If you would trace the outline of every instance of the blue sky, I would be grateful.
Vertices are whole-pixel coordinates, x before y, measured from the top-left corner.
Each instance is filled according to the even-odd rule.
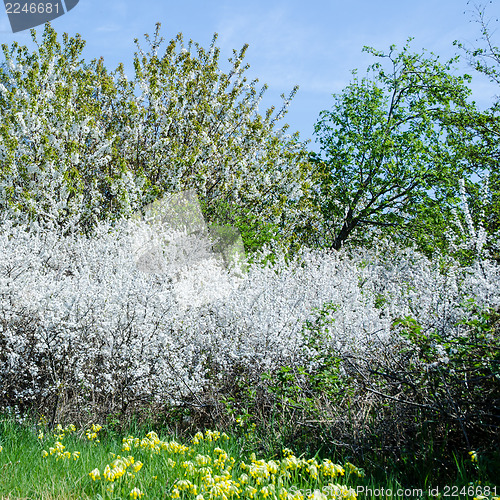
[[[128,76],[133,76],[134,39],[139,38],[143,47],[147,47],[143,34],[153,34],[157,21],[162,23],[161,33],[167,42],[179,32],[207,48],[215,31],[219,34],[217,45],[221,48],[221,63],[232,55],[232,49],[240,49],[244,43],[250,44],[245,60],[251,65],[247,75],[269,85],[261,110],[281,103],[280,93],[288,94],[296,83],[301,89],[292,102],[285,121],[290,124],[290,131],[299,131],[302,139],[312,139],[311,148],[315,150],[313,128],[321,110],[330,108],[332,101],[331,95],[341,91],[350,81],[352,69],[358,68],[361,74],[375,58],[361,51],[364,44],[385,51],[392,44],[402,47],[409,36],[414,37],[412,45],[415,52],[424,48],[446,59],[458,51],[451,43],[456,39],[475,46],[480,33],[478,24],[473,22],[474,4],[465,0],[311,0],[307,1],[285,0],[185,0],[181,1],[81,0],[75,8],[51,23],[58,33],[80,34],[87,43],[83,56],[87,61],[102,56],[108,69],[115,69],[119,62],[123,62]],[[472,86],[474,99],[482,106],[489,106],[495,94],[500,92],[483,77],[474,73],[464,61],[457,72],[470,72],[474,77]],[[9,45],[14,41],[33,49],[29,31],[12,34],[5,10],[0,10],[0,41]],[[500,26],[495,20],[500,17],[500,0],[485,0],[486,11],[494,29]],[[493,36],[496,44],[500,46],[500,32]],[[41,34],[43,25],[36,29]]]

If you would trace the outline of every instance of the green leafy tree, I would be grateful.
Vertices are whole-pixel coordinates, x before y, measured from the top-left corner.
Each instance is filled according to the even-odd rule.
[[[307,234],[308,240],[319,246],[340,249],[348,240],[359,243],[368,241],[381,232],[397,235],[407,243],[412,241],[427,249],[444,243],[439,239],[452,208],[457,202],[456,193],[459,179],[468,174],[471,166],[448,144],[446,130],[440,124],[439,118],[453,110],[470,105],[467,100],[471,92],[466,84],[469,80],[468,76],[459,77],[452,74],[452,66],[456,58],[442,65],[436,56],[409,52],[409,42],[399,54],[392,45],[387,54],[366,46],[364,50],[383,60],[370,67],[365,78],[360,78],[353,71],[353,81],[339,94],[335,95],[332,109],[321,113],[315,129],[321,148],[320,154],[312,154],[314,195],[312,199],[317,215]]]

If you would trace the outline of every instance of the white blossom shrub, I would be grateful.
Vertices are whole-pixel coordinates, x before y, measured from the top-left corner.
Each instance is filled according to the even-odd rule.
[[[281,367],[303,368],[313,374],[332,353],[345,360],[361,359],[373,364],[388,356],[398,360],[398,350],[408,342],[394,327],[394,319],[412,316],[425,331],[437,330],[448,338],[467,335],[467,328],[457,322],[475,317],[466,300],[471,298],[484,309],[499,304],[498,265],[483,263],[481,271],[450,266],[446,271],[411,250],[360,251],[358,255],[304,249],[288,263],[283,254],[276,253],[274,265],[264,264],[265,254],[243,274],[231,273],[214,258],[192,263],[181,268],[175,265],[176,254],[163,253],[167,264],[161,273],[145,273],[139,270],[132,251],[135,227],[123,220],[114,226],[100,222],[92,239],[79,234],[62,237],[59,233],[18,225],[5,218],[0,235],[0,363],[0,400],[3,406],[29,408],[62,413],[130,411],[153,404],[216,406],[234,390],[234,380],[246,380],[261,384],[264,373],[277,373]],[[325,319],[318,342],[312,342],[307,327],[319,318],[318,310]]]
[[[360,337],[362,348],[341,348],[330,341],[337,336],[339,307],[335,303],[324,305],[313,320],[306,320],[308,341],[316,350],[313,366],[304,359],[296,365],[285,365],[267,376],[270,391],[275,395],[276,413],[283,413],[282,422],[294,422],[289,435],[302,437],[305,442],[346,449],[363,460],[375,460],[382,448],[385,452],[383,463],[413,461],[417,470],[439,460],[448,468],[456,455],[478,448],[493,459],[498,448],[498,420],[500,416],[500,321],[498,264],[491,260],[475,260],[471,266],[466,267],[447,256],[432,261],[411,249],[401,249],[388,242],[382,242],[372,250],[353,249],[350,260],[359,269],[359,284],[363,291],[373,296],[375,308],[379,310],[381,319],[389,318],[390,330],[373,329],[368,337]],[[422,446],[423,441],[432,442],[433,446]]]

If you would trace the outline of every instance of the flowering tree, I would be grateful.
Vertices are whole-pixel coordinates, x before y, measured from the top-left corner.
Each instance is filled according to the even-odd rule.
[[[62,47],[53,29],[47,23],[39,49],[30,55],[25,47],[2,45],[5,61],[0,71],[0,110],[2,117],[0,128],[0,206],[14,217],[56,227],[67,233],[72,227],[89,234],[98,220],[114,220],[131,214],[167,193],[195,188],[210,222],[225,223],[235,219],[217,209],[224,204],[234,210],[245,209],[254,227],[286,221],[284,233],[293,225],[298,209],[287,201],[298,198],[306,188],[307,165],[303,146],[296,136],[286,136],[286,126],[276,129],[296,88],[276,115],[271,107],[263,116],[258,113],[258,105],[266,87],[256,91],[256,80],[249,83],[243,75],[248,66],[243,64],[246,46],[231,59],[229,73],[219,70],[219,50],[215,45],[216,35],[208,51],[190,41],[186,46],[181,35],[170,41],[163,55],[158,51],[162,42],[158,25],[147,54],[139,47],[134,59],[135,80],[128,80],[122,65],[109,74],[101,60],[87,64],[79,57],[85,43],[78,34],[74,39],[64,33]]]
[[[465,101],[469,90],[436,61],[406,53],[390,55],[393,73],[374,66],[375,80],[356,80],[338,97],[333,113],[324,113],[317,128],[325,157],[307,163],[301,143],[274,127],[286,109],[273,118],[271,109],[263,118],[257,111],[260,94],[243,78],[243,50],[235,54],[228,74],[220,72],[215,39],[208,51],[177,36],[161,56],[158,28],[147,52],[135,54],[135,80],[128,81],[121,66],[109,74],[100,60],[85,64],[79,57],[84,41],[64,35],[62,48],[49,25],[35,54],[14,44],[0,70],[0,364],[0,411],[39,411],[55,419],[80,419],[84,413],[96,420],[115,412],[123,417],[146,410],[190,409],[190,414],[218,424],[242,412],[282,433],[336,443],[364,452],[398,448],[403,459],[423,452],[414,434],[428,431],[439,449],[455,452],[478,447],[494,450],[498,447],[499,341],[500,266],[483,258],[484,230],[470,214],[464,183],[458,181],[462,156],[453,155],[436,124]],[[477,258],[465,267],[449,255],[434,261],[410,248],[402,249],[382,239],[352,255],[341,244],[369,227],[404,229],[437,213],[436,202],[456,203],[449,189],[459,185],[464,224]],[[205,216],[209,221],[235,224],[252,244],[279,237],[285,246],[308,241],[340,250],[300,248],[294,256],[264,248],[243,272],[225,265],[230,256],[220,244],[218,260],[209,242],[196,239],[206,231]],[[191,226],[190,233],[146,224],[166,219]],[[235,243],[232,232],[219,227],[220,243]]]
[[[106,204],[104,184],[113,182],[118,186],[130,186],[131,177],[112,153],[115,134],[106,118],[112,115],[112,96],[114,89],[101,62],[86,67],[78,57],[85,44],[79,36],[71,40],[64,34],[64,49],[57,43],[55,32],[48,26],[45,31],[42,44],[36,53],[30,55],[25,47],[19,47],[15,42],[9,52],[7,45],[2,45],[6,61],[0,74],[0,103],[2,119],[0,127],[0,203],[3,211],[9,212],[14,217],[62,227],[66,231],[75,223],[87,224],[95,222]],[[117,187],[123,200],[128,191]]]
[[[499,141],[500,135],[500,101],[496,95],[495,100],[489,108],[483,111],[468,108],[455,113],[448,117],[445,124],[451,132],[451,137],[455,147],[461,149],[469,162],[475,165],[480,172],[482,178],[480,182],[469,180],[465,183],[464,189],[470,206],[471,216],[475,224],[481,224],[491,238],[488,247],[498,261],[500,257],[498,238],[500,231],[500,177],[498,169],[498,163],[500,159]],[[453,43],[465,53],[469,63],[476,71],[483,74],[495,85],[500,85],[500,48],[496,46],[493,37],[493,32],[484,7],[477,5],[474,20],[479,26],[482,47],[474,47],[457,41]]]

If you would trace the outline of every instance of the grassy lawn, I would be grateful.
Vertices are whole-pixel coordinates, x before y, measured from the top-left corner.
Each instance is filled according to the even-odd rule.
[[[196,499],[265,498],[281,500],[379,498],[479,498],[498,498],[494,487],[464,478],[457,484],[438,487],[408,488],[389,476],[384,484],[377,484],[359,468],[349,462],[335,463],[325,458],[296,456],[292,450],[284,448],[280,456],[260,457],[249,451],[245,437],[207,430],[184,440],[145,429],[131,428],[122,435],[114,430],[93,424],[86,429],[76,429],[72,424],[65,426],[57,425],[51,432],[43,422],[19,424],[7,417],[0,420],[0,499],[73,499],[82,498],[105,499],[149,498],[160,499],[191,498]]]
[[[73,426],[57,426],[51,433],[42,425],[21,425],[8,418],[1,422],[0,491],[2,498],[72,499],[81,498],[195,498],[199,500],[210,498],[306,498],[316,494],[316,498],[327,498],[319,495],[322,491],[329,498],[353,498],[363,472],[352,464],[335,464],[329,461],[295,456],[291,450],[285,449],[281,456],[266,460],[253,454],[242,454],[241,441],[216,431],[200,432],[184,443],[172,436],[159,436],[153,431],[146,433],[139,431],[134,435],[119,436],[96,425],[78,430]]]

